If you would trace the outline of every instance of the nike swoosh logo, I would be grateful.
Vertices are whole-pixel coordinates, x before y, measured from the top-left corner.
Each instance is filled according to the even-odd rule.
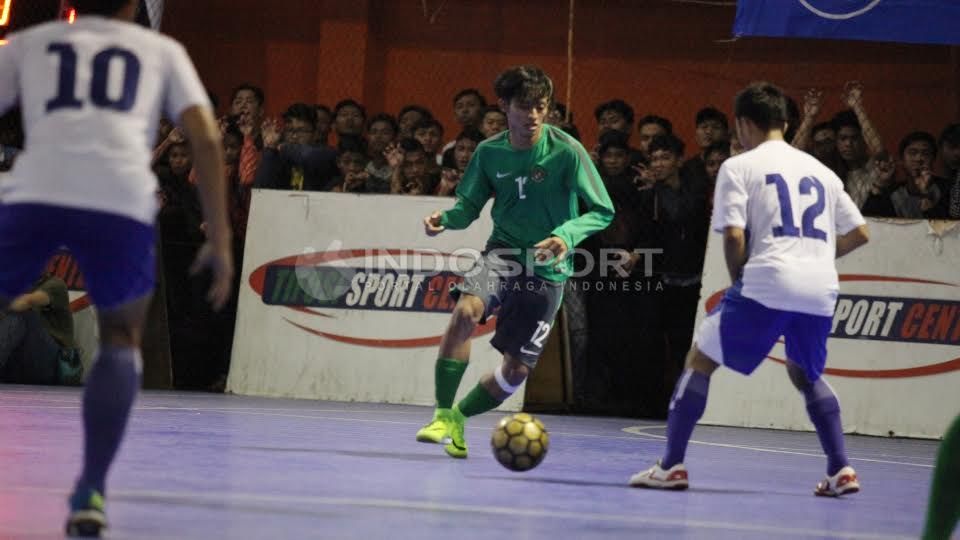
[[[499,179],[504,178],[510,175],[511,173],[509,172],[505,173],[501,173],[497,172],[495,176]]]
[[[531,355],[539,355],[540,353],[536,351],[531,351],[521,346],[520,351],[521,353]]]

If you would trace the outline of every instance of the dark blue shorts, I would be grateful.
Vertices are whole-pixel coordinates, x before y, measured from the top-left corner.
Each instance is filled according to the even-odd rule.
[[[115,308],[144,296],[153,290],[155,282],[156,264],[154,227],[126,217],[101,212],[38,204],[0,204],[0,296],[10,299],[27,291],[37,280],[51,256],[60,249],[66,248],[76,260],[82,273],[86,289],[96,306],[104,311]]]
[[[519,275],[510,275],[509,270],[498,263],[486,253],[465,276],[464,281],[450,292],[453,298],[458,299],[461,293],[471,294],[481,299],[485,305],[481,323],[495,313],[497,318],[496,330],[490,344],[496,349],[518,359],[530,368],[534,368],[545,345],[563,298],[563,284],[547,281],[535,276]]]
[[[727,290],[720,304],[700,323],[695,339],[697,348],[716,362],[745,375],[752,373],[767,356],[781,335],[785,337],[786,358],[802,368],[811,382],[819,379],[825,367],[827,352],[826,344],[832,325],[832,317],[772,309],[740,294],[740,285],[736,284]]]

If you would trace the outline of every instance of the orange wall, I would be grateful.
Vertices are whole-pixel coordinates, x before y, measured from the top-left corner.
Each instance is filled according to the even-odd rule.
[[[231,87],[244,80],[260,85],[266,90],[268,111],[274,115],[294,100],[331,104],[350,96],[365,103],[370,113],[385,110],[395,114],[404,103],[417,102],[430,107],[450,131],[455,131],[451,100],[457,89],[477,86],[492,99],[491,81],[503,67],[518,63],[536,63],[553,75],[561,101],[566,94],[567,2],[563,0],[426,0],[428,11],[444,5],[433,24],[424,15],[421,0],[286,0],[271,3],[251,0],[206,0],[202,2],[167,2],[163,30],[184,42],[205,81],[226,105]],[[733,94],[748,81],[763,78],[777,82],[799,101],[807,87],[816,86],[827,90],[824,119],[840,108],[839,95],[845,81],[855,79],[866,84],[865,103],[888,147],[893,149],[901,136],[914,128],[938,132],[948,122],[960,118],[960,55],[950,47],[752,38],[729,42],[735,8],[677,4],[656,0],[580,0],[575,15],[574,37],[573,110],[585,141],[595,141],[594,105],[621,96],[641,115],[651,111],[671,118],[684,139],[692,143],[694,112],[708,103],[728,111]]]

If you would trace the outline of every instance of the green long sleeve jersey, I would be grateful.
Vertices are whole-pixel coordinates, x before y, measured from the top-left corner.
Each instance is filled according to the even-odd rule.
[[[464,229],[476,219],[489,198],[495,197],[491,213],[494,225],[488,247],[520,248],[519,261],[533,261],[530,248],[552,235],[561,238],[571,250],[587,237],[607,227],[613,219],[614,209],[601,177],[587,152],[580,143],[558,128],[544,124],[539,141],[529,149],[518,150],[511,146],[507,130],[481,143],[476,149],[456,191],[457,201],[453,208],[443,213],[441,224],[448,229]],[[558,264],[533,264],[533,272],[547,281],[562,282],[572,273],[571,256]],[[585,202],[586,212],[580,216],[578,198]]]

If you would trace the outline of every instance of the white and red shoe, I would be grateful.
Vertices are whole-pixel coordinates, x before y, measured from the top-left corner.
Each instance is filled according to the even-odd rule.
[[[837,497],[848,494],[852,494],[860,491],[860,486],[857,475],[854,469],[850,466],[846,466],[841,469],[833,476],[829,476],[817,484],[814,493],[817,496],[832,497]]]
[[[629,485],[633,487],[638,487],[673,490],[683,490],[688,488],[688,475],[683,463],[676,464],[666,471],[660,465],[660,460],[654,466],[644,471],[637,473],[630,478]]]

